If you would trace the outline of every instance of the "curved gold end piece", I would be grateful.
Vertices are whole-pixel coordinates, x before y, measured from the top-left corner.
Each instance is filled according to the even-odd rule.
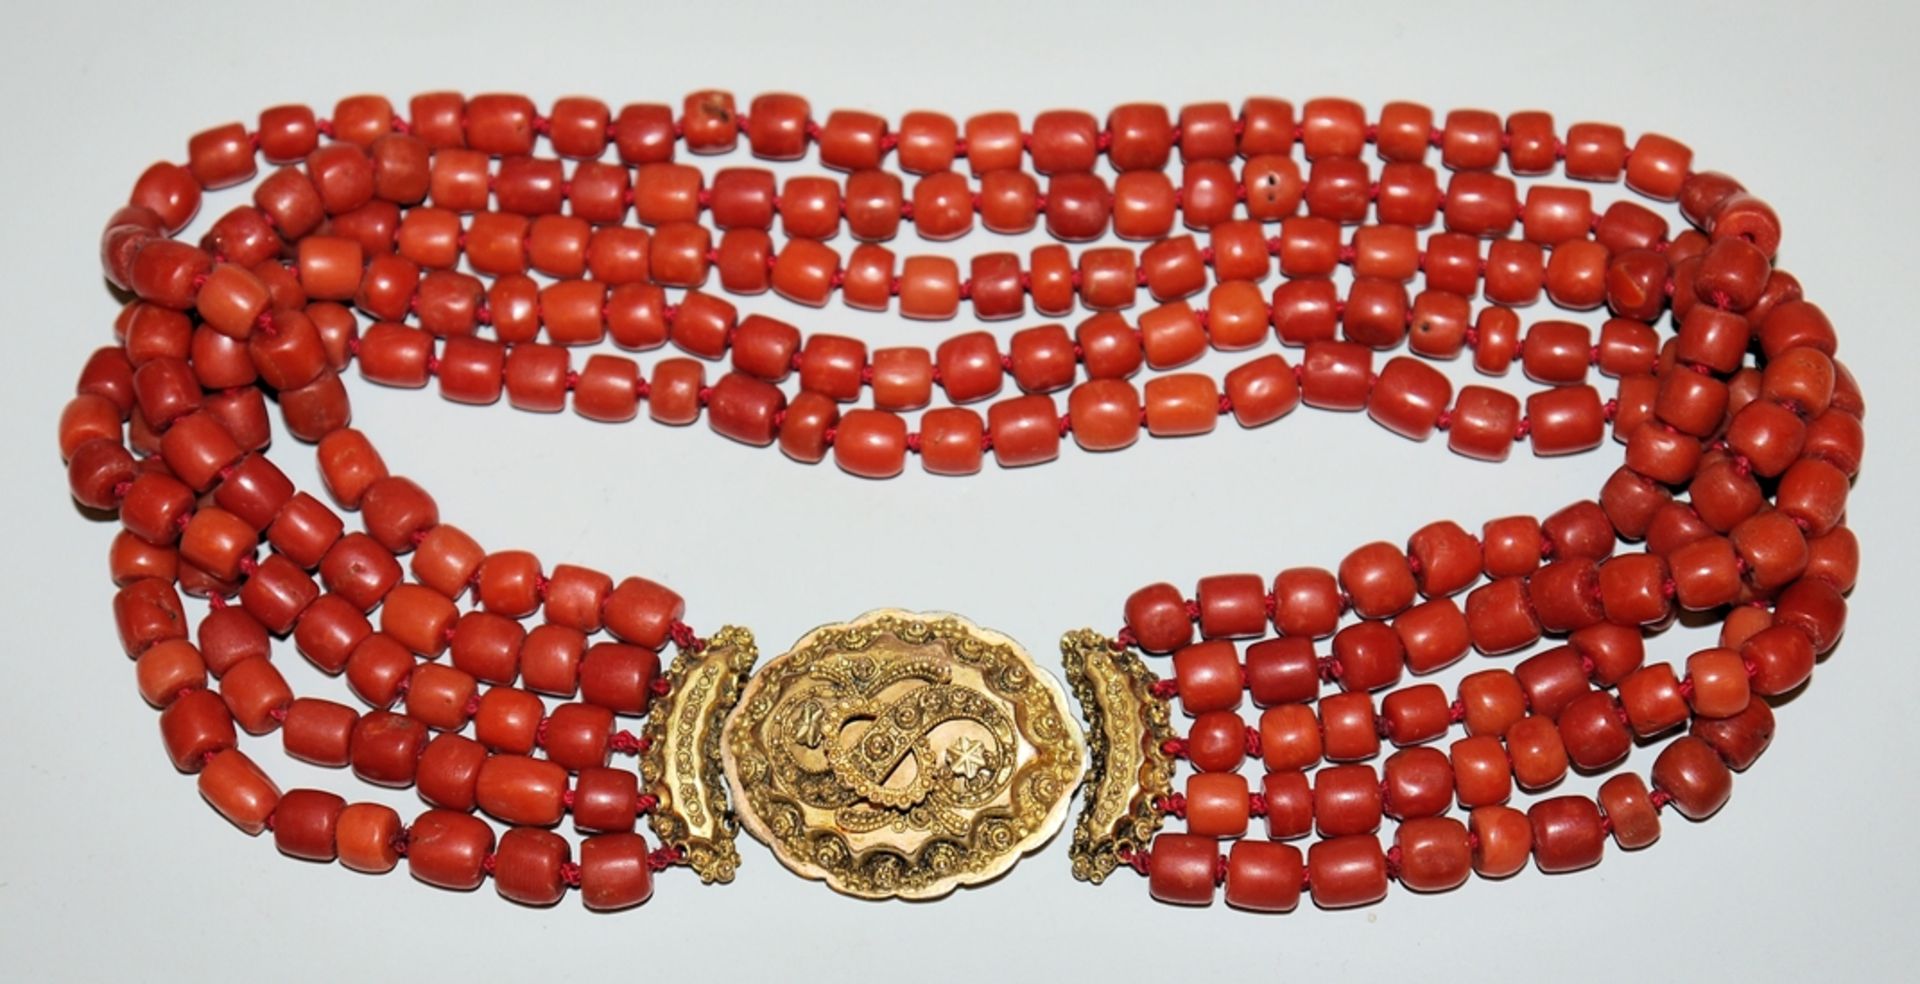
[[[1070,853],[1074,878],[1099,884],[1131,853],[1147,845],[1161,825],[1162,816],[1154,800],[1170,793],[1174,761],[1161,747],[1172,735],[1167,702],[1151,693],[1157,679],[1131,650],[1114,648],[1112,640],[1090,629],[1065,634],[1061,644],[1066,675],[1088,723],[1089,765],[1084,784],[1084,805],[1076,824]]]
[[[697,653],[682,649],[676,654],[668,674],[671,690],[654,702],[643,734],[648,744],[640,766],[646,791],[659,799],[651,824],[662,843],[681,849],[690,867],[705,883],[730,882],[741,860],[734,845],[739,827],[729,803],[720,747],[723,721],[736,703],[759,655],[751,632],[730,625],[715,633]]]

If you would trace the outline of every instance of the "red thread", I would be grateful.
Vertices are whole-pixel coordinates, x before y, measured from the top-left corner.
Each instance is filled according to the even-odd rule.
[[[1216,885],[1224,885],[1227,879],[1229,871],[1229,863],[1227,855],[1221,854],[1216,857],[1214,873],[1214,881]]]
[[[1249,758],[1258,758],[1262,756],[1262,745],[1261,734],[1257,727],[1247,726],[1244,733],[1244,751]]]
[[[1115,634],[1111,643],[1113,648],[1117,650],[1124,650],[1132,647],[1138,642],[1137,637],[1131,627],[1124,627]]]
[[[1450,724],[1456,724],[1464,721],[1466,714],[1466,708],[1463,700],[1456,699],[1450,703],[1448,711],[1448,719]]]
[[[677,864],[685,857],[680,848],[668,845],[657,849],[649,853],[647,861],[650,870],[657,872]]]
[[[571,862],[562,862],[559,867],[559,873],[561,878],[566,885],[577,888],[581,881],[581,869],[579,864]]]
[[[693,633],[693,627],[676,618],[673,623],[666,628],[666,634],[674,641],[674,645],[688,652],[700,652],[708,647],[698,635]]]
[[[1268,802],[1262,793],[1252,793],[1249,797],[1249,817],[1266,817],[1268,810]]]
[[[1656,788],[1649,794],[1649,803],[1657,810],[1663,809],[1665,805],[1673,800],[1674,796],[1665,790]]]
[[[1160,746],[1162,753],[1172,758],[1184,758],[1187,753],[1188,746],[1185,740],[1177,738],[1171,738],[1162,742]]]
[[[1184,818],[1186,814],[1186,800],[1183,794],[1177,792],[1158,797],[1154,801],[1156,808],[1168,815],[1180,818]]]
[[[1116,857],[1123,863],[1143,876],[1149,874],[1150,856],[1150,851],[1145,848],[1134,850],[1123,848],[1116,851]]]
[[[609,749],[614,752],[625,754],[642,754],[650,747],[650,741],[642,736],[637,736],[628,730],[622,729],[611,736],[609,740]]]
[[[1177,681],[1169,678],[1157,680],[1150,686],[1149,690],[1152,695],[1163,700],[1171,700],[1178,692]]]
[[[651,814],[658,806],[660,801],[658,797],[650,793],[643,793],[636,798],[635,809],[637,814]]]

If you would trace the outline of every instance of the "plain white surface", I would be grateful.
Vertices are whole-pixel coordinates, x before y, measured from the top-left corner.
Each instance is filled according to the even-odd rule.
[[[688,978],[695,974],[931,980],[1319,978],[1383,973],[1560,979],[1905,979],[1915,959],[1912,713],[1916,676],[1902,597],[1913,588],[1911,247],[1917,216],[1906,173],[1920,156],[1912,106],[1919,18],[1910,4],[1290,5],[964,3],[916,9],[815,2],[754,8],[563,4],[27,5],[10,11],[0,68],[12,108],[1,163],[11,234],[0,247],[7,295],[4,606],[10,634],[0,698],[0,975],[7,979]],[[635,912],[594,917],[570,898],[553,910],[521,910],[485,890],[464,895],[287,859],[222,822],[168,765],[112,629],[103,560],[113,528],[76,513],[54,447],[55,418],[88,351],[109,341],[114,308],[95,261],[100,223],[151,159],[181,159],[188,134],[278,103],[441,89],[668,101],[702,86],[803,92],[816,108],[974,112],[1273,95],[1552,110],[1560,124],[1599,118],[1689,141],[1699,167],[1728,170],[1775,205],[1787,230],[1782,260],[1831,315],[1871,406],[1872,446],[1850,518],[1866,546],[1848,639],[1779,713],[1779,738],[1715,819],[1696,826],[1669,812],[1662,842],[1573,876],[1522,875],[1430,898],[1395,890],[1381,906],[1275,917],[1156,906],[1131,876],[1095,890],[1069,878],[1063,837],[990,886],[926,905],[856,903],[784,872],[761,845],[742,839],[746,866],[733,886],[704,888],[682,869],[659,878],[655,900]],[[1116,625],[1125,593],[1151,580],[1335,562],[1351,547],[1449,516],[1471,527],[1498,514],[1548,512],[1597,488],[1621,451],[1489,467],[1392,437],[1360,417],[1304,411],[1263,430],[1141,445],[1120,456],[1067,453],[1046,468],[871,484],[689,430],[453,407],[429,393],[384,391],[351,377],[357,423],[482,544],[661,578],[684,592],[696,625],[748,624],[771,655],[812,626],[883,605],[957,610],[1021,639],[1050,668],[1062,630]],[[952,327],[756,299],[741,306],[881,343],[943,337]],[[247,742],[286,787],[312,784],[417,810],[412,792],[374,793],[347,774],[285,764],[275,737]],[[280,662],[299,692],[343,695],[289,652]],[[282,438],[275,458],[299,481],[312,480],[312,453]],[[1673,631],[1653,644],[1654,658],[1682,658],[1702,637]],[[1473,655],[1440,682],[1487,662]]]

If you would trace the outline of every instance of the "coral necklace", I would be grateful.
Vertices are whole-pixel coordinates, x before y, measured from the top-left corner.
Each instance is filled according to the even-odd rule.
[[[59,438],[74,498],[122,523],[111,552],[115,620],[171,759],[223,817],[292,855],[469,890],[489,879],[511,901],[545,906],[575,887],[595,910],[645,902],[656,870],[686,863],[707,882],[732,880],[742,824],[792,869],[855,895],[926,898],[997,875],[1059,830],[1076,787],[1086,792],[1071,851],[1075,875],[1095,882],[1131,866],[1162,901],[1276,911],[1371,904],[1396,880],[1421,893],[1519,870],[1572,871],[1658,838],[1663,807],[1704,819],[1772,738],[1770,699],[1800,687],[1839,638],[1859,559],[1844,507],[1863,450],[1862,400],[1824,315],[1773,262],[1781,234],[1773,210],[1670,138],[1548,117],[1390,103],[1373,116],[1346,99],[1119,106],[1103,122],[1086,113],[877,116],[837,110],[818,123],[802,98],[703,91],[673,107],[562,98],[543,116],[521,95],[419,95],[403,117],[377,95],[343,99],[328,120],[291,105],[193,136],[186,164],[153,164],[102,235],[106,279],[132,296],[62,414]],[[955,616],[882,611],[814,631],[765,666],[744,629],[698,636],[668,586],[478,546],[352,427],[342,372],[354,361],[372,382],[601,420],[706,421],[720,435],[878,480],[915,458],[940,475],[1050,462],[1070,440],[1089,451],[1278,420],[1300,405],[1365,413],[1394,433],[1485,460],[1594,451],[1612,434],[1626,458],[1592,499],[1468,531],[1447,520],[1353,550],[1335,566],[1148,585],[1127,598],[1119,633],[1071,632],[1062,651],[1084,730],[1061,689],[1014,641]],[[1011,333],[962,332],[933,347],[880,348],[736,310],[723,296],[771,292],[800,305],[898,311],[908,319],[1066,317]],[[417,792],[430,807],[415,819],[318,789],[278,790],[237,739],[278,730],[288,755]],[[961,237],[978,224],[998,234],[1044,227],[1056,242],[955,260],[888,249],[905,224],[928,240]],[[270,399],[293,438],[317,444],[325,498],[300,490],[268,459]],[[1676,665],[1644,662],[1644,640],[1685,612],[1720,626],[1716,643]],[[271,656],[285,638],[367,706],[294,696]],[[817,159],[837,177],[686,164],[744,143],[759,159]],[[251,181],[273,168],[194,245],[178,239],[207,191]],[[1430,363],[1462,358],[1487,377],[1519,364],[1535,393],[1453,383]],[[1516,654],[1546,648],[1442,687],[1402,681],[1480,653]],[[1179,369],[1208,351],[1260,348],[1272,333],[1289,352],[1255,354],[1221,378]],[[1689,229],[1630,199],[1596,206],[1588,183],[1619,181],[1648,200],[1676,203]],[[1619,767],[1635,742],[1671,734],[1647,780]],[[680,348],[647,372],[624,354],[571,352],[609,339],[619,349]],[[1568,772],[1609,774],[1594,796],[1551,792]],[[1585,320],[1520,320],[1540,296]],[[1135,652],[1172,655],[1162,679]]]

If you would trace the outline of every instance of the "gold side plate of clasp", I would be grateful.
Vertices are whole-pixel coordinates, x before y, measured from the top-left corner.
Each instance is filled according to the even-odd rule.
[[[1164,819],[1156,801],[1170,794],[1174,762],[1163,746],[1172,736],[1167,702],[1152,693],[1156,678],[1135,654],[1091,629],[1065,634],[1061,644],[1067,678],[1088,722],[1090,761],[1084,786],[1082,810],[1076,823],[1070,854],[1074,877],[1098,884],[1135,852],[1147,846]]]
[[[729,806],[720,746],[724,719],[735,705],[759,655],[752,635],[746,629],[728,626],[715,634],[698,650],[680,649],[667,675],[672,687],[654,703],[644,733],[647,745],[640,767],[648,791],[659,800],[651,821],[660,842],[680,849],[691,867],[704,883],[731,882],[740,861],[735,845],[738,825]]]

